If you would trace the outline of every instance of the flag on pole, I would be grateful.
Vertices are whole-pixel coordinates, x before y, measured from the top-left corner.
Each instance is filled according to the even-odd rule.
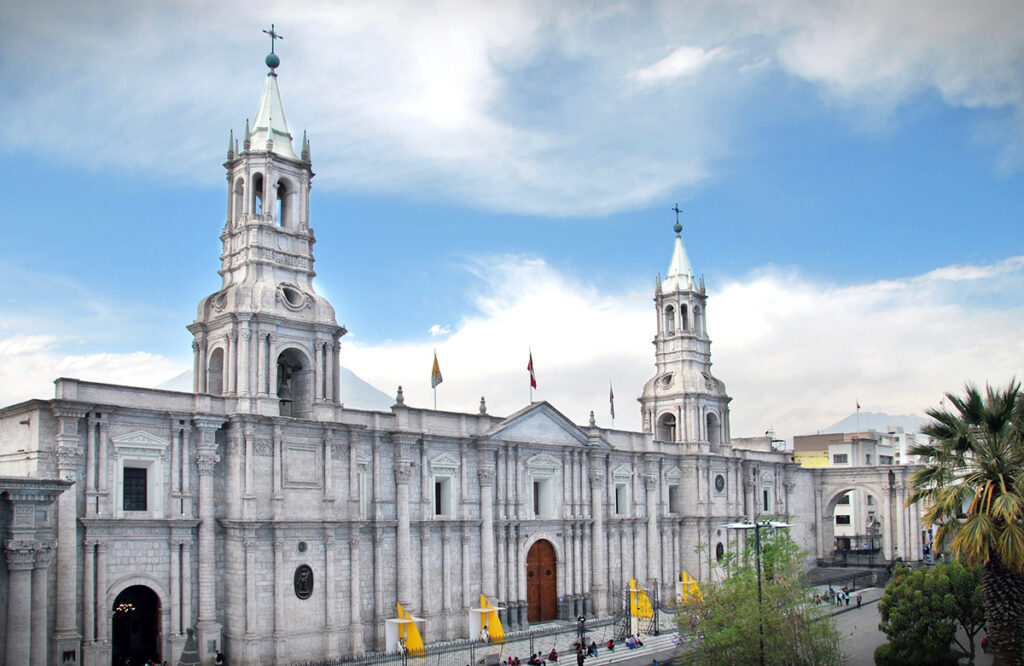
[[[443,380],[435,350],[434,354],[434,358],[431,376],[431,384],[432,388],[436,388]]]
[[[610,407],[610,414],[613,421],[615,417],[614,402],[614,395],[612,385],[610,381],[609,395]]]
[[[857,400],[856,403],[856,408],[858,411],[862,408],[861,407],[859,404],[859,400]]]
[[[532,349],[529,355],[529,361],[527,367],[530,377],[530,384],[531,388],[535,389],[537,388],[537,384],[534,371],[532,357]]]

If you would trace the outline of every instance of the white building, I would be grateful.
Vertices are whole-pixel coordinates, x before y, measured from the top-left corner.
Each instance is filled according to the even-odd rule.
[[[400,392],[389,413],[346,409],[338,401],[341,328],[329,303],[313,289],[313,244],[309,200],[312,173],[307,142],[296,154],[278,90],[275,56],[268,56],[269,72],[254,124],[227,154],[228,191],[219,289],[201,301],[193,324],[195,391],[185,393],[58,378],[54,399],[33,400],[0,409],[0,474],[41,486],[33,505],[0,485],[0,528],[7,554],[0,571],[0,652],[9,664],[108,664],[127,655],[176,662],[188,628],[195,627],[206,664],[220,648],[237,664],[275,664],[333,657],[384,648],[385,620],[395,616],[397,602],[423,619],[427,641],[465,636],[467,612],[483,593],[499,607],[510,630],[555,618],[608,614],[613,594],[631,575],[668,598],[683,569],[701,581],[713,578],[730,538],[723,523],[765,515],[794,517],[793,537],[820,557],[831,549],[829,531],[818,526],[845,491],[869,487],[886,496],[889,552],[914,555],[917,515],[900,509],[906,483],[867,472],[853,481],[797,465],[786,452],[738,449],[730,445],[729,400],[724,384],[712,375],[704,284],[695,284],[677,227],[670,269],[656,290],[656,374],[641,391],[642,433],[574,424],[548,402],[533,403],[508,416],[423,410],[404,405]],[[60,492],[55,511],[44,508]]]

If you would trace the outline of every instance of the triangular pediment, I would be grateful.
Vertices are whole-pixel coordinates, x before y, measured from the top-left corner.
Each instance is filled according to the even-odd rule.
[[[488,438],[504,441],[567,446],[584,446],[588,444],[588,435],[547,402],[535,403],[505,419],[488,434]]]
[[[449,453],[445,452],[431,459],[429,462],[431,469],[457,469],[460,465],[459,459]]]
[[[149,448],[165,448],[170,444],[169,440],[162,438],[145,431],[140,430],[110,438],[115,446],[129,446]]]

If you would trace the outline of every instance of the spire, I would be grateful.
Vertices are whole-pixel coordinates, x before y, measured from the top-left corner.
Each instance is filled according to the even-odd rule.
[[[290,159],[298,160],[299,158],[294,152],[292,145],[292,136],[287,125],[277,81],[276,69],[280,63],[280,57],[274,52],[267,55],[265,61],[270,70],[267,75],[265,86],[253,124],[251,136],[248,137],[252,146],[260,147],[267,146],[268,151]]]
[[[251,141],[250,137],[251,133],[249,120],[247,117],[246,122],[246,126],[244,139],[243,144],[243,148],[245,151],[249,151],[251,145]]]
[[[676,212],[676,222],[673,228],[676,233],[674,248],[670,265],[662,287],[667,291],[679,289],[693,289],[693,275],[687,255],[681,239],[682,226],[679,222],[678,216],[681,211],[677,204],[672,210]]]
[[[227,160],[230,161],[234,160],[235,156],[235,151],[234,147],[235,145],[235,141],[233,135],[233,129],[229,131],[229,142],[227,154]]]
[[[301,150],[301,159],[305,162],[310,162],[310,146],[305,129],[303,133],[303,138]]]

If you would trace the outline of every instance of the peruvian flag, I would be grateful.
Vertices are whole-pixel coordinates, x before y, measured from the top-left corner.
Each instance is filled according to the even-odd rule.
[[[537,384],[535,376],[532,358],[532,349],[529,354],[529,359],[527,367],[530,377],[530,386],[535,389],[537,388]]]

